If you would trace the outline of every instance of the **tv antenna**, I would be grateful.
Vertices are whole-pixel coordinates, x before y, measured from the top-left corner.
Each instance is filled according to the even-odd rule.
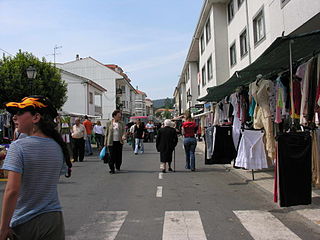
[[[62,53],[57,53],[57,49],[61,49],[62,47],[63,46],[59,46],[55,45],[54,48],[53,54],[48,54],[49,55],[53,56],[52,55],[54,56],[54,67],[56,64],[56,55],[60,54]]]

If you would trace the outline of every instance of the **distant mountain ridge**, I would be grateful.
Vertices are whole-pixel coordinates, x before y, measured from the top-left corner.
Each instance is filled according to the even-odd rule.
[[[153,103],[153,108],[157,109],[158,108],[162,108],[164,107],[167,100],[168,99],[171,105],[173,105],[173,100],[172,98],[165,98],[163,99],[154,100],[152,101]]]

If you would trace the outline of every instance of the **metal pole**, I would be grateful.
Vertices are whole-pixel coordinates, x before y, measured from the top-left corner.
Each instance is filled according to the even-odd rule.
[[[294,42],[294,40],[290,40],[289,43],[289,51],[290,61],[289,59],[290,63],[290,88],[293,89],[293,69],[292,52],[292,45]],[[293,120],[295,113],[295,111],[293,101],[293,91],[290,91],[291,110],[292,126],[294,122]]]
[[[175,171],[175,149],[173,153],[174,153],[174,173]]]

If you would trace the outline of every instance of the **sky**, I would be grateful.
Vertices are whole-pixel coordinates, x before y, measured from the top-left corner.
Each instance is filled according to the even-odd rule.
[[[0,54],[2,49],[14,56],[19,50],[30,52],[39,58],[45,57],[47,61],[54,61],[53,53],[55,46],[63,46],[56,50],[56,62],[62,63],[75,60],[76,53],[82,58],[91,57],[105,64],[116,64],[121,67],[131,80],[131,84],[143,91],[153,100],[167,97],[171,98],[179,79],[201,11],[203,0],[89,0],[0,0]]]

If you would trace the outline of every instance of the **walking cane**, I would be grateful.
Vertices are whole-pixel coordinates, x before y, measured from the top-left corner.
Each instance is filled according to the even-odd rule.
[[[173,151],[174,155],[174,168],[173,172],[175,172],[175,150]]]

